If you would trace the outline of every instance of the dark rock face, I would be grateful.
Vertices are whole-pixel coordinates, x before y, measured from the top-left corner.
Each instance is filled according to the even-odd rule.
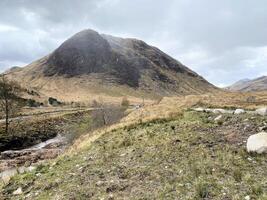
[[[110,61],[111,57],[111,50],[110,46],[106,40],[100,36],[97,32],[90,30],[86,30],[81,32],[80,32],[73,36],[73,37],[66,41],[57,49],[54,52],[49,58],[48,63],[51,66],[45,71],[47,76],[56,74],[61,75],[74,76],[89,73],[96,73],[103,72],[104,65]]]
[[[170,70],[174,73],[184,73],[193,77],[199,76],[177,61],[156,48],[148,45],[142,41],[134,39],[124,39],[107,35],[101,35],[92,30],[85,30],[76,34],[65,42],[48,57],[47,66],[44,71],[45,76],[62,75],[66,77],[71,77],[93,73],[100,73],[104,76],[114,80],[117,84],[124,84],[134,88],[139,87],[139,81],[144,71],[145,70],[149,70],[151,79],[156,81],[167,82],[171,84],[175,82],[159,71],[162,70]]]

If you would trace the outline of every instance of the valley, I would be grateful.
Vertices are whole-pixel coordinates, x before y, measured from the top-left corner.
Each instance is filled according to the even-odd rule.
[[[267,115],[258,115],[254,110],[265,107],[267,100],[267,94],[257,92],[254,103],[247,101],[251,94],[222,94],[193,95],[182,97],[174,97],[164,98],[160,102],[129,111],[127,115],[115,124],[89,132],[89,127],[85,128],[87,134],[82,134],[62,155],[50,161],[39,163],[34,169],[26,171],[11,178],[8,184],[2,185],[1,194],[3,199],[17,199],[17,197],[28,199],[49,199],[54,198],[58,199],[75,198],[134,199],[138,198],[143,199],[149,198],[158,199],[175,198],[192,199],[242,199],[248,196],[253,199],[266,199],[266,158],[265,154],[247,153],[246,148],[246,143],[249,136],[267,129]],[[233,110],[243,108],[244,112],[237,114],[233,114]],[[205,112],[208,108],[211,112]]]
[[[180,62],[157,48],[137,39],[112,36],[89,29],[85,29],[72,36],[47,55],[23,67],[14,67],[1,74],[0,87],[1,112],[0,127],[0,199],[27,199],[31,200],[62,199],[153,199],[254,200],[267,200],[267,93],[263,86],[265,78],[260,79],[255,90],[223,89],[215,86]],[[235,85],[239,86],[248,82],[244,80]]]

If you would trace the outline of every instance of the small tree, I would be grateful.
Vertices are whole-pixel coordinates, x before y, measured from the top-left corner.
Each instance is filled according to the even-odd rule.
[[[19,99],[19,96],[22,91],[21,87],[16,83],[17,82],[7,80],[5,76],[1,74],[0,79],[0,108],[5,117],[5,133],[8,134],[9,132],[9,118],[14,116],[20,109],[22,106],[22,102],[20,97]]]

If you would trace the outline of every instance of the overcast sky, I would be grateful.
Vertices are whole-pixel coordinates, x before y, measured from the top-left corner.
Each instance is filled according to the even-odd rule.
[[[267,0],[160,0],[39,0],[0,0],[0,72],[14,65],[23,66],[53,51],[58,45],[78,31],[88,28],[104,33],[125,37],[134,37],[140,39],[161,49],[194,70],[216,86],[225,86],[243,78],[253,78],[267,74]]]

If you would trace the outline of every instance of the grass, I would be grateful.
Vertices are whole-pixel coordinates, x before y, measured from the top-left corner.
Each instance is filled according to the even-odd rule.
[[[267,159],[265,155],[252,155],[247,153],[243,146],[239,146],[235,143],[229,143],[223,140],[224,136],[215,131],[227,125],[219,125],[207,119],[211,114],[187,111],[168,119],[161,119],[112,130],[103,134],[90,145],[88,145],[74,153],[66,154],[56,159],[39,166],[35,171],[14,177],[10,183],[2,188],[1,193],[3,198],[12,199],[24,198],[29,199],[185,199],[212,199],[216,200],[227,199],[243,199],[248,195],[253,199],[267,199]],[[19,196],[11,195],[18,187],[22,187],[23,194]],[[246,116],[242,116],[236,120],[235,124],[241,124]],[[262,123],[261,119],[254,123]]]

